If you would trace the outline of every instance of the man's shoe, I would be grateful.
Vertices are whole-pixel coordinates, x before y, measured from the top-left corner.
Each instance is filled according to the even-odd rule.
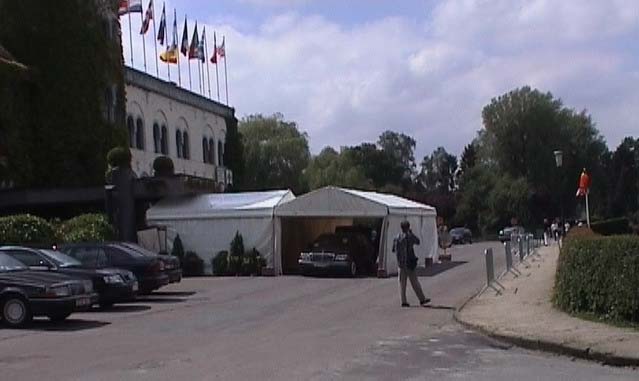
[[[405,307],[410,307],[410,304],[406,303],[402,303],[402,305],[400,306]]]
[[[426,299],[420,302],[421,307],[422,306],[426,306],[430,303],[431,299],[430,298],[426,298]]]

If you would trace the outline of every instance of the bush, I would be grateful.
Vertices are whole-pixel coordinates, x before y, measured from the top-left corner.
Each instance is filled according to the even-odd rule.
[[[232,274],[238,275],[242,273],[242,269],[244,261],[244,246],[243,239],[242,235],[237,231],[235,236],[230,245],[229,269]]]
[[[179,235],[177,235],[173,243],[173,249],[172,247],[171,255],[177,257],[179,260],[182,267],[184,266],[184,256],[185,256],[183,244],[181,239]]]
[[[5,244],[52,244],[55,240],[55,231],[53,225],[44,219],[27,214],[15,215],[4,217],[0,217],[0,243]]]
[[[154,175],[157,176],[170,176],[174,174],[174,164],[171,158],[164,156],[160,156],[155,159],[153,163]]]
[[[204,275],[204,262],[195,252],[187,251],[184,259],[184,263],[182,268],[184,276],[200,276]]]
[[[58,239],[62,242],[66,243],[83,242],[101,242],[115,239],[115,232],[105,216],[101,214],[83,214],[66,221],[59,225],[57,232]]]
[[[594,237],[599,236],[586,226],[578,226],[570,228],[566,236],[566,240],[572,239],[588,237]]]
[[[107,154],[107,162],[111,168],[112,167],[130,168],[132,156],[130,151],[128,147],[115,147],[110,150]]]
[[[617,218],[600,221],[595,222],[591,223],[591,228],[595,233],[600,234],[605,236],[614,235],[618,235],[629,234],[632,232],[630,226],[628,218],[623,217],[621,218]]]
[[[221,276],[228,275],[229,269],[229,257],[228,252],[222,251],[217,254],[212,260],[212,264],[213,274],[217,276]]]
[[[567,240],[562,248],[557,269],[554,299],[555,306],[569,313],[588,313],[596,315],[603,319],[617,321],[639,322],[639,253],[639,237],[631,236],[616,236],[612,237],[586,237]]]

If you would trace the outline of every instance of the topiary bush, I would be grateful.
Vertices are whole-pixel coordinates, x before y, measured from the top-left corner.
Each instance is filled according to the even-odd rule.
[[[217,276],[221,276],[228,275],[229,269],[229,257],[228,252],[224,251],[220,251],[212,260],[212,266],[213,274]]]
[[[55,230],[52,224],[42,218],[27,214],[0,217],[0,244],[52,244],[55,240]]]
[[[166,156],[160,156],[155,159],[153,163],[154,175],[157,176],[170,176],[174,174],[174,164],[172,159]]]
[[[184,266],[184,260],[185,254],[183,244],[179,234],[178,234],[175,239],[173,243],[172,252],[171,250],[171,255],[177,257],[179,260],[182,267]]]
[[[57,237],[60,241],[65,243],[86,242],[101,242],[113,240],[116,236],[114,229],[108,221],[107,217],[102,214],[83,214],[61,223],[57,229]]]
[[[113,147],[107,154],[107,162],[110,167],[130,168],[131,165],[132,155],[128,147]]]
[[[232,274],[238,275],[242,273],[243,260],[244,254],[244,247],[243,238],[241,234],[237,231],[235,236],[230,245],[229,270]]]
[[[630,221],[624,217],[620,217],[622,218],[617,218],[600,221],[595,222],[591,223],[591,228],[595,233],[606,236],[615,235],[621,235],[633,233],[630,226]]]
[[[553,301],[558,308],[570,313],[584,313],[593,314],[605,320],[639,322],[639,237],[633,236],[614,236],[612,237],[578,237],[565,242],[560,254],[556,276],[555,290]]]
[[[182,268],[183,270],[183,274],[185,277],[200,276],[204,275],[204,262],[196,253],[192,251],[187,251],[184,258],[184,263]]]

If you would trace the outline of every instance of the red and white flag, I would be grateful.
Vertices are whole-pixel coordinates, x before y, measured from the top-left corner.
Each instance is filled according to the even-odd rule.
[[[145,14],[144,20],[143,20],[140,32],[142,35],[146,34],[149,29],[150,23],[153,19],[154,17],[153,4],[153,0],[150,0],[150,1]]]
[[[576,197],[584,196],[588,195],[589,190],[591,183],[591,179],[589,175],[587,173],[585,168],[584,168],[580,176],[579,183],[579,187],[576,193]]]
[[[118,15],[120,16],[124,15],[128,13],[143,13],[142,0],[120,0],[119,3]]]

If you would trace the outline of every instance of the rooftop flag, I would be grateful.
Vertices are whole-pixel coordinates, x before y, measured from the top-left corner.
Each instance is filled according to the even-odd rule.
[[[199,42],[198,57],[200,61],[204,63],[206,60],[205,42],[206,38],[205,31],[205,27],[203,27],[202,37],[200,41]]]
[[[191,41],[191,43],[189,47],[188,58],[191,59],[198,59],[199,57],[199,47],[200,45],[198,31],[197,26],[197,22],[196,22]]]
[[[143,20],[140,32],[140,34],[146,34],[149,28],[151,20],[155,19],[154,18],[153,9],[153,0],[150,0]]]
[[[214,45],[213,54],[210,59],[210,62],[214,64],[217,64],[218,61],[217,56],[217,51],[216,34],[214,30]]]
[[[124,15],[128,13],[143,13],[142,0],[120,0],[119,3],[118,15],[120,16]]]
[[[159,41],[161,45],[164,45],[165,41],[166,33],[166,21],[165,6],[163,5],[162,13],[157,37],[157,41]]]
[[[182,36],[180,52],[186,57],[189,51],[188,32],[187,21],[186,16],[185,18],[184,27]]]

